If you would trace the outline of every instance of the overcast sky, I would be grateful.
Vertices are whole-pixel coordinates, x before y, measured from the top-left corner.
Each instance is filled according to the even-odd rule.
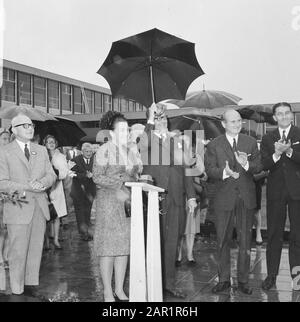
[[[300,102],[300,0],[86,0],[4,0],[5,16],[4,47],[4,58],[13,61],[98,85],[109,87],[105,79],[96,73],[108,54],[112,42],[153,28],[157,28],[195,43],[196,55],[205,74],[193,82],[188,91],[202,89],[204,83],[206,89],[223,90],[244,98],[240,104],[271,103],[279,101]]]

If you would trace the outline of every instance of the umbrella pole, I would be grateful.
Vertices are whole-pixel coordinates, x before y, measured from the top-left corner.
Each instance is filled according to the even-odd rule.
[[[151,83],[152,99],[153,103],[155,103],[156,102],[155,97],[154,83],[153,74],[153,69],[151,63],[149,67],[150,69],[150,77]]]

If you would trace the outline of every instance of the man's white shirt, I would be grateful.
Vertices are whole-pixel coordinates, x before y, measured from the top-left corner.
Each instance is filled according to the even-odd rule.
[[[233,149],[234,138],[236,142],[236,146],[238,143],[238,137],[239,135],[234,136],[236,137],[229,136],[226,132],[225,134],[226,138]],[[223,174],[223,180],[224,180],[230,177],[230,176],[226,174],[226,171],[224,167]],[[247,160],[247,163],[242,167],[246,170],[244,171],[248,171],[249,167],[249,163]]]
[[[282,139],[283,133],[284,130],[285,132],[285,137],[287,138],[291,128],[291,123],[290,126],[287,128],[286,129],[278,128],[280,136],[281,140]],[[272,157],[274,162],[276,163],[277,162],[280,160],[281,156],[277,157],[274,152]],[[287,157],[291,158],[292,154],[292,152],[290,153],[286,153]]]

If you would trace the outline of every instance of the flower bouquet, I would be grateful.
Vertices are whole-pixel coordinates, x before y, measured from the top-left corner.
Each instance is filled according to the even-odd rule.
[[[0,192],[0,202],[5,202],[3,203],[10,202],[15,205],[22,207],[23,202],[24,203],[28,203],[28,200],[27,202],[25,194],[24,192],[21,196],[19,192],[16,191],[12,193],[2,192]]]

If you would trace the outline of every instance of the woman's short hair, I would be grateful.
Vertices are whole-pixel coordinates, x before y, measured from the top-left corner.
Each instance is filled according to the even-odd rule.
[[[45,146],[48,140],[48,139],[52,138],[55,142],[56,148],[58,146],[58,142],[56,138],[52,135],[50,135],[50,134],[46,136],[43,140],[43,145]]]
[[[115,111],[107,111],[103,116],[100,121],[100,129],[103,130],[109,130],[113,131],[115,128],[115,124],[118,122],[127,122],[127,120],[123,114],[119,112]]]
[[[278,102],[280,103],[275,103],[277,104],[273,105],[272,110],[274,116],[276,112],[276,109],[281,106],[284,106],[289,107],[289,108],[292,113],[292,108],[290,104],[286,102]]]

